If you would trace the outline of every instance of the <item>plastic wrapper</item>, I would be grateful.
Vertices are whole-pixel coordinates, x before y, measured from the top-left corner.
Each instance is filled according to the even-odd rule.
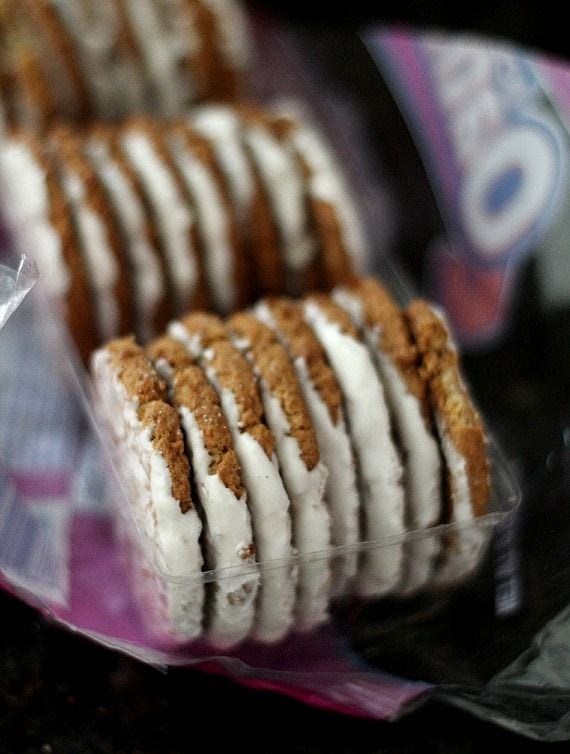
[[[366,633],[377,633],[380,644],[384,634],[429,616],[436,622],[446,615],[451,601],[480,588],[496,610],[508,612],[518,603],[516,571],[512,558],[512,513],[518,501],[518,490],[500,453],[492,451],[493,497],[489,513],[472,523],[437,527],[386,540],[295,558],[293,562],[259,564],[255,568],[262,583],[269,583],[279,569],[295,567],[310,576],[326,565],[338,573],[348,558],[400,557],[410,580],[386,595],[364,600],[349,589],[333,601],[327,621],[317,630],[306,633],[292,631],[276,644],[247,641],[223,653],[206,641],[180,642],[171,632],[162,609],[164,592],[189,587],[156,563],[124,499],[126,493],[113,471],[113,451],[93,415],[89,379],[77,362],[66,330],[38,287],[0,333],[0,475],[0,576],[2,584],[68,627],[107,646],[155,665],[196,665],[212,671],[226,673],[249,685],[279,690],[319,706],[363,716],[390,719],[409,709],[434,688],[429,679],[408,680],[389,671],[389,663],[376,663],[359,648]],[[400,298],[405,289],[394,267],[379,250],[371,265]],[[208,572],[201,577],[206,588],[244,574]],[[370,188],[369,200],[383,191],[360,173],[359,191]],[[14,270],[16,259],[6,243],[1,262]],[[367,159],[354,157],[350,164],[355,175]],[[337,136],[341,155],[346,154],[346,131]],[[144,575],[144,585],[137,596],[136,579]],[[430,645],[414,648],[428,657]],[[20,294],[16,288],[10,303]],[[433,561],[425,571],[421,565]]]
[[[78,372],[66,353],[65,335],[38,289],[3,330],[0,338],[2,442],[2,494],[0,502],[0,568],[4,585],[69,627],[105,645],[157,665],[209,665],[255,685],[278,688],[321,705],[364,715],[391,717],[427,688],[425,682],[406,682],[362,667],[347,651],[343,623],[363,613],[367,604],[349,593],[333,604],[329,621],[314,633],[293,633],[273,646],[248,641],[222,654],[203,640],[190,643],[175,641],[165,628],[160,610],[152,609],[164,588],[186,589],[192,587],[159,568],[129,512],[110,463],[111,448],[99,438],[87,400],[85,374]],[[503,463],[496,458],[493,506],[489,515],[464,528],[456,526],[439,527],[432,532],[412,533],[390,541],[358,545],[347,552],[330,552],[297,559],[295,566],[309,573],[327,563],[334,567],[346,558],[380,552],[389,557],[406,549],[410,563],[430,550],[453,551],[466,570],[451,569],[461,583],[489,556],[488,542],[494,529],[516,504],[516,490]],[[440,569],[424,580],[422,604],[437,604],[451,588],[445,560]],[[259,567],[261,583],[273,579],[277,569],[290,568],[291,564],[267,563]],[[240,578],[242,574],[206,573],[203,578],[206,585],[225,579]],[[134,573],[139,580],[146,573],[141,598],[128,575]],[[391,608],[401,600],[392,595]]]

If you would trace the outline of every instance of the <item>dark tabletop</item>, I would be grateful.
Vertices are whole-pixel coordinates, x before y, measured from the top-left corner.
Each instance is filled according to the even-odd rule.
[[[530,752],[545,748],[442,705],[431,704],[396,723],[380,723],[348,718],[315,710],[274,694],[247,690],[223,679],[207,676],[196,671],[174,670],[164,673],[99,647],[42,620],[36,613],[6,595],[0,596],[0,751],[4,754],[61,754],[138,752],[152,754],[198,751],[233,752],[357,754],[372,752],[445,752],[482,752],[483,746],[514,747],[516,752]]]

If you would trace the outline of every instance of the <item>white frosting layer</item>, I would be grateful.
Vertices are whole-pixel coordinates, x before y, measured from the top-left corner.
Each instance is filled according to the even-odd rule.
[[[366,244],[362,224],[351,195],[346,186],[341,172],[332,153],[325,144],[321,135],[315,130],[297,120],[297,125],[289,132],[288,137],[296,150],[310,170],[310,175],[307,181],[308,192],[311,197],[332,206],[338,223],[343,247],[350,256],[355,266],[356,272],[362,272],[365,266],[366,252]]]
[[[103,142],[90,141],[89,151],[100,178],[111,198],[115,210],[124,230],[127,243],[125,250],[129,256],[130,268],[132,272],[137,321],[139,325],[142,339],[146,341],[154,336],[154,317],[164,294],[164,279],[158,258],[147,237],[144,209],[116,161],[111,158]]]
[[[63,176],[62,184],[67,198],[74,212],[81,248],[83,253],[93,294],[99,340],[107,340],[117,335],[120,329],[119,310],[114,290],[119,278],[119,268],[114,253],[110,246],[106,228],[103,220],[88,206],[83,183],[74,172],[65,172]]]
[[[360,504],[356,480],[355,463],[344,419],[341,415],[335,425],[332,420],[328,409],[310,379],[305,360],[295,359],[295,365],[305,400],[309,409],[317,437],[321,457],[328,471],[326,490],[326,498],[330,510],[332,526],[331,531],[332,545],[337,546],[355,545],[360,540],[359,519]],[[357,567],[357,558],[355,553],[342,556],[335,561],[335,592],[340,593],[346,583],[355,575]]]
[[[271,561],[289,559],[293,554],[289,498],[280,475],[278,462],[275,456],[269,458],[257,440],[247,432],[241,432],[242,423],[240,413],[233,393],[227,389],[220,390],[215,370],[208,366],[207,372],[210,379],[218,388],[223,409],[231,429],[235,449],[242,471],[243,482],[248,492],[248,501],[251,514],[258,561],[270,565]],[[278,567],[268,568],[262,572],[262,580],[257,605],[257,611],[253,635],[258,640],[274,642],[283,638],[291,626],[294,618],[296,571],[290,564],[282,563]],[[207,363],[208,357],[207,351],[205,357]]]
[[[393,589],[402,576],[402,544],[382,545],[383,538],[405,533],[404,512],[403,470],[391,434],[390,421],[384,397],[384,392],[366,346],[341,330],[339,325],[329,320],[324,312],[314,303],[309,301],[304,307],[305,316],[322,344],[342,390],[358,464],[363,505],[365,539],[379,545],[367,551],[359,574],[358,587],[363,595],[381,594]]]
[[[309,265],[318,250],[315,241],[310,234],[306,209],[303,178],[300,168],[291,150],[281,143],[266,129],[257,125],[247,125],[244,129],[244,139],[255,162],[272,207],[274,219],[277,225],[282,243],[285,264],[293,271],[301,271]]]
[[[37,262],[42,283],[49,295],[56,297],[65,296],[69,290],[71,279],[63,254],[61,239],[50,221],[50,211],[45,174],[42,168],[35,160],[32,153],[24,144],[10,140],[3,143],[0,149],[1,200],[3,209],[20,251],[27,253]]]
[[[190,83],[180,75],[180,53],[176,45],[163,27],[158,5],[154,0],[124,0],[124,6],[128,14],[130,22],[146,63],[145,70],[153,85],[154,103],[159,113],[165,116],[176,116],[180,111],[182,106],[189,98],[185,96]]]
[[[385,354],[378,352],[377,356],[387,393],[395,418],[406,458],[406,486],[409,503],[409,524],[413,529],[430,527],[438,523],[441,512],[441,463],[437,442],[427,428],[418,399],[412,395],[391,359]],[[377,333],[370,333],[370,340],[377,340]]]
[[[205,518],[205,530],[204,543],[208,568],[212,569],[237,568],[239,573],[227,575],[221,572],[213,583],[207,632],[209,640],[217,647],[227,648],[242,640],[249,634],[254,618],[255,601],[259,580],[259,573],[240,573],[246,565],[252,570],[255,560],[254,555],[247,554],[253,540],[251,522],[245,496],[238,498],[229,490],[218,476],[209,472],[212,459],[206,449],[202,432],[192,413],[185,406],[179,409],[187,441],[191,450],[194,476]]]
[[[202,343],[199,335],[190,333],[182,323],[178,321],[174,321],[169,324],[167,329],[168,335],[182,343],[184,345],[194,358],[199,358],[202,350]]]
[[[137,402],[130,396],[114,372],[107,351],[102,349],[94,353],[92,366],[99,407],[113,437],[113,457],[125,486],[134,520],[125,519],[130,530],[131,537],[149,557],[149,562],[156,564],[155,581],[148,581],[149,588],[159,588],[166,596],[165,619],[173,634],[183,638],[194,638],[200,634],[204,599],[204,587],[201,576],[203,560],[199,540],[202,526],[195,507],[182,514],[178,501],[173,497],[170,474],[164,458],[153,446],[150,429],[139,422]],[[138,537],[135,527],[143,532]],[[162,578],[162,573],[168,574],[169,578]],[[142,580],[144,574],[136,574]]]
[[[236,299],[234,250],[231,241],[229,220],[223,198],[220,194],[216,183],[208,168],[191,154],[178,140],[171,139],[171,152],[192,196],[203,243],[203,262],[208,284],[216,310],[227,315],[235,307]]]
[[[468,576],[479,564],[486,539],[485,531],[473,526],[464,529],[450,532],[449,537],[445,540],[446,548],[445,556],[434,577],[434,583],[443,585],[460,581]],[[450,523],[465,524],[474,521],[474,516],[466,460],[457,449],[448,434],[441,418],[436,416],[438,432],[447,470],[451,478],[451,493],[452,501]]]
[[[452,501],[450,523],[470,521],[474,519],[466,460],[463,455],[459,453],[447,432],[443,422],[438,415],[436,422],[447,470],[451,478],[451,495]]]
[[[111,10],[110,3],[106,0],[91,4],[88,11],[83,0],[51,0],[64,20],[74,39],[75,48],[79,54],[82,67],[85,71],[88,84],[94,96],[97,115],[104,118],[117,117],[117,106],[120,99],[112,69],[113,63],[113,46],[117,31],[114,15]]]
[[[291,511],[293,526],[293,541],[299,554],[327,553],[330,549],[330,516],[323,498],[328,471],[321,461],[309,471],[301,457],[299,443],[290,434],[290,427],[279,400],[271,394],[261,379],[261,391],[266,418],[276,440],[276,447],[283,480],[291,502]],[[299,566],[299,585],[296,612],[298,631],[311,630],[326,620],[331,586],[331,568],[329,559],[325,557]]]
[[[333,297],[350,315],[355,324],[364,334],[366,342],[378,368],[384,384],[388,401],[404,451],[406,487],[408,505],[407,516],[408,523],[411,529],[420,529],[435,525],[439,522],[441,510],[441,464],[438,444],[433,434],[429,431],[422,413],[422,407],[418,399],[410,391],[390,357],[378,347],[379,332],[377,328],[366,328],[361,300],[345,289],[334,290]]]
[[[329,410],[311,380],[305,360],[296,358],[294,364],[305,401],[310,412],[318,443],[321,458],[328,470],[325,494],[331,517],[331,539],[334,546],[355,545],[359,539],[359,499],[356,481],[355,465],[347,429],[342,410],[335,424],[332,419]],[[339,594],[348,580],[354,576],[357,566],[357,557],[355,553],[338,558],[334,564],[334,591]],[[277,325],[268,306],[262,302],[255,307],[255,314],[266,324],[279,333]]]
[[[14,223],[22,223],[29,219],[41,218],[45,220],[49,215],[49,208],[45,173],[42,167],[35,159],[31,151],[25,144],[15,140],[5,140],[0,146],[0,166],[3,213]]]
[[[132,130],[125,132],[122,138],[122,145],[143,183],[155,211],[174,287],[177,308],[183,310],[191,307],[195,292],[197,280],[196,253],[191,247],[191,230],[194,220],[192,211],[179,192],[174,179],[156,151],[150,139],[143,133]]]
[[[228,186],[239,217],[242,222],[248,218],[255,191],[254,182],[251,168],[241,142],[241,123],[234,111],[228,107],[211,105],[198,108],[193,114],[190,124],[198,133],[209,140],[213,147],[220,167],[228,182]]]
[[[251,49],[249,31],[246,17],[239,4],[233,0],[202,0],[202,2],[216,17],[219,44],[219,48],[225,55],[230,66],[238,70],[247,68],[251,57]]]

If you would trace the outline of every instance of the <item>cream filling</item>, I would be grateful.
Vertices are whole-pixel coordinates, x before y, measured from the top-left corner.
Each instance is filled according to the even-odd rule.
[[[328,471],[320,461],[313,469],[308,470],[301,457],[299,445],[296,439],[290,435],[290,427],[279,400],[275,398],[261,379],[261,392],[266,418],[276,440],[276,449],[283,480],[291,502],[294,546],[300,555],[321,554],[321,558],[302,564],[299,570],[299,585],[296,612],[298,630],[310,630],[327,620],[329,596],[331,589],[331,567],[328,557],[322,557],[330,552],[330,516],[323,498]]]
[[[50,212],[45,173],[32,154],[24,145],[14,141],[6,141],[0,149],[0,171],[2,179],[2,206],[20,251],[28,254],[37,262],[42,282],[49,295],[56,297],[64,297],[69,291],[71,278],[64,256],[60,237],[50,222]]]
[[[231,430],[235,449],[241,467],[243,480],[248,493],[248,501],[251,514],[258,560],[267,567],[262,572],[262,579],[257,605],[257,612],[253,634],[258,640],[274,642],[282,639],[291,627],[294,617],[296,578],[296,569],[286,562],[271,567],[271,561],[285,561],[293,556],[291,521],[289,509],[289,498],[283,484],[275,455],[269,458],[262,447],[247,431],[242,433],[239,409],[232,391],[220,388],[215,371],[209,366],[207,372],[210,379],[219,391],[222,406]],[[205,356],[207,363],[208,355],[206,351]]]
[[[110,196],[115,210],[125,231],[128,242],[126,247],[134,280],[134,292],[138,322],[140,327],[142,339],[146,341],[154,336],[154,319],[156,311],[164,293],[164,284],[163,275],[158,258],[147,238],[144,210],[138,198],[116,162],[110,157],[106,148],[103,144],[92,141],[88,146],[90,155],[93,160],[99,176]]]
[[[216,19],[218,32],[219,48],[225,55],[227,60],[231,67],[239,71],[247,68],[251,58],[251,48],[249,31],[245,14],[242,10],[240,4],[234,0],[202,0],[203,4],[215,15]]]
[[[199,226],[204,244],[204,266],[210,291],[217,311],[226,314],[234,309],[236,301],[234,255],[230,235],[230,228],[224,201],[212,176],[206,167],[189,153],[182,145],[171,140],[172,154],[193,198]]]
[[[440,584],[447,584],[460,581],[468,576],[477,566],[480,561],[486,541],[485,531],[473,525],[469,527],[450,532],[448,539],[444,540],[447,546],[444,558],[434,577],[434,582]],[[466,459],[458,451],[448,434],[444,424],[440,417],[436,417],[438,431],[447,469],[451,477],[452,503],[451,524],[464,524],[476,521],[473,512]]]
[[[194,103],[198,97],[195,67],[195,59],[203,46],[204,42],[197,30],[195,22],[195,10],[192,3],[188,3],[187,0],[158,0],[159,11],[162,24],[163,33],[170,48],[179,91],[176,106],[176,113],[180,114],[186,107]]]
[[[246,125],[243,133],[244,139],[257,166],[264,188],[268,195],[282,242],[286,265],[293,271],[301,271],[307,267],[315,257],[317,249],[315,241],[311,236],[308,227],[303,178],[299,167],[293,154],[265,129],[256,125]]]
[[[294,148],[309,168],[310,174],[307,183],[309,193],[312,198],[332,206],[339,226],[343,247],[352,259],[357,273],[364,269],[366,256],[366,245],[362,224],[351,196],[347,189],[342,175],[331,152],[325,145],[321,136],[312,128],[299,124],[289,134],[289,138]]]
[[[197,270],[194,250],[190,248],[191,238],[191,230],[194,220],[193,213],[178,190],[174,180],[154,148],[150,140],[145,134],[129,131],[122,136],[122,145],[145,186],[156,212],[161,236],[164,242],[165,251],[172,276],[178,308],[182,310],[191,306],[197,283]]]
[[[325,494],[331,516],[331,529],[332,545],[337,546],[353,545],[359,540],[359,499],[356,481],[355,464],[346,425],[342,415],[338,416],[338,421],[334,423],[327,407],[311,380],[305,359],[295,358],[293,362],[304,398],[311,415],[322,460],[328,470]],[[279,329],[268,306],[262,302],[255,307],[256,316],[279,334]],[[353,576],[356,568],[356,558],[352,557],[347,560],[347,576]]]
[[[347,546],[356,544],[360,539],[359,518],[360,503],[356,483],[354,460],[344,420],[340,418],[336,425],[332,422],[328,409],[310,379],[305,360],[296,359],[295,364],[305,400],[309,409],[317,436],[321,458],[328,471],[328,475],[325,493],[331,517],[331,537],[333,546]],[[357,553],[353,552],[337,556],[333,564],[334,584],[334,593],[339,594],[343,592],[350,581],[356,574],[358,565]]]
[[[216,474],[210,474],[209,470],[212,460],[205,447],[203,435],[192,413],[186,407],[180,407],[179,411],[187,440],[191,450],[194,475],[206,521],[204,542],[208,567],[216,570],[228,568],[239,569],[236,574],[219,572],[214,583],[208,629],[208,638],[215,646],[229,647],[241,641],[249,634],[254,618],[255,600],[259,582],[258,571],[253,572],[255,565],[254,555],[247,554],[253,540],[250,518],[245,495],[239,499],[225,485]],[[244,566],[248,567],[249,573],[243,573]]]
[[[470,521],[474,519],[466,460],[457,450],[451,439],[448,435],[441,419],[436,417],[438,431],[447,469],[451,477],[452,500],[451,523]]]
[[[94,303],[99,337],[104,341],[118,335],[120,327],[119,310],[114,290],[119,278],[119,268],[112,249],[109,245],[106,227],[100,217],[88,207],[83,184],[80,178],[72,172],[64,172],[62,183],[67,198],[73,208],[80,242],[82,248],[90,282],[94,292]]]
[[[358,517],[359,501],[356,482],[355,465],[344,419],[341,415],[335,425],[332,420],[328,409],[311,380],[305,360],[298,358],[294,361],[304,398],[309,408],[317,436],[320,453],[329,473],[326,488],[326,495],[332,514],[332,543],[336,546],[354,545],[359,540],[359,526]]]
[[[16,140],[7,139],[0,146],[0,168],[2,180],[1,184],[3,211],[13,223],[21,223],[38,217],[44,219],[49,216],[49,207],[45,172],[26,145]]]
[[[404,509],[403,469],[391,436],[390,421],[384,397],[384,391],[366,347],[351,336],[342,332],[338,324],[330,321],[317,305],[309,301],[304,307],[305,316],[322,344],[342,390],[359,468],[364,514],[365,540],[377,543],[376,547],[367,551],[360,577],[360,588],[363,594],[379,594],[393,589],[401,577],[402,563],[402,544],[388,545],[381,540],[405,532]]]
[[[127,491],[127,501],[133,517],[123,516],[133,541],[146,554],[148,562],[153,564],[157,581],[167,598],[167,619],[173,632],[185,638],[194,638],[200,634],[204,599],[204,587],[201,575],[203,560],[199,541],[202,525],[195,507],[182,514],[178,500],[173,497],[170,473],[163,457],[153,446],[150,429],[141,424],[138,418],[138,404],[128,393],[114,372],[107,351],[102,349],[94,353],[92,365],[98,405],[111,433],[113,441],[112,454]],[[144,582],[144,574],[140,573],[136,577]],[[137,537],[136,528],[143,531]],[[152,588],[151,582],[147,582],[147,588]],[[169,578],[162,578],[164,572]]]
[[[420,529],[429,527],[438,523],[441,511],[441,462],[437,441],[426,425],[420,402],[409,390],[390,357],[378,347],[379,329],[365,327],[363,307],[360,299],[342,288],[333,291],[333,297],[350,315],[354,323],[363,332],[370,352],[374,358],[383,381],[390,408],[394,417],[406,458],[405,467],[406,487],[408,502],[408,521],[412,529]]]
[[[171,44],[171,40],[163,28],[157,3],[152,0],[124,0],[126,9],[134,33],[140,46],[146,65],[146,72],[152,81],[154,94],[160,114],[166,116],[174,116],[178,114],[185,99],[185,88],[189,82],[183,80],[179,73],[176,46]]]
[[[269,458],[259,443],[247,431],[243,432],[239,429],[242,425],[238,406],[232,390],[220,388],[217,376],[212,367],[207,367],[207,373],[212,382],[220,391],[221,403],[233,437],[243,476],[244,483],[248,491],[248,503],[253,515],[252,519],[255,535],[257,556],[260,563],[292,556],[291,535],[291,523],[289,513],[289,499],[279,472],[279,467],[275,456]],[[207,365],[208,351],[205,355]]]
[[[243,222],[248,218],[255,191],[254,180],[248,160],[241,143],[241,124],[235,113],[228,107],[212,105],[198,108],[193,114],[190,124],[198,133],[210,141],[215,151],[216,157],[227,181],[239,218]]]
[[[406,483],[410,506],[410,523],[412,528],[425,528],[438,524],[441,512],[441,463],[437,442],[427,428],[418,399],[410,393],[405,383],[390,358],[384,354],[378,352],[377,356],[389,400],[393,409],[406,457]],[[377,341],[377,333],[372,333],[369,339]]]

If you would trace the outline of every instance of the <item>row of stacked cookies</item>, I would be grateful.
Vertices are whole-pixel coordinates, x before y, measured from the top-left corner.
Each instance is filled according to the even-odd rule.
[[[357,213],[331,151],[306,117],[290,109],[211,105],[195,109],[188,118],[170,121],[136,118],[115,126],[97,125],[83,132],[60,126],[39,137],[28,131],[16,131],[0,145],[0,172],[3,212],[17,246],[37,260],[48,295],[59,303],[84,360],[98,343],[132,330],[145,341],[160,331],[173,316],[200,306],[225,315],[265,294],[298,294],[313,288],[328,288],[347,279],[362,268],[365,246]]]
[[[250,34],[246,17],[239,3],[232,0],[64,0],[2,0],[0,7],[0,110],[7,125],[26,124],[42,128],[57,120],[78,123],[93,119],[116,120],[134,113],[158,114],[170,117],[179,115],[191,105],[205,101],[231,101],[243,95],[251,56]]]
[[[412,593],[467,573],[478,561],[477,537],[427,538],[402,543],[405,532],[427,530],[441,523],[470,522],[486,513],[491,492],[484,428],[461,377],[458,356],[442,314],[420,299],[403,311],[375,279],[358,279],[327,294],[315,293],[299,299],[269,297],[225,320],[197,311],[169,324],[167,334],[142,347],[131,336],[115,340],[96,351],[92,360],[95,399],[101,421],[111,431],[113,454],[151,563],[135,569],[135,585],[145,616],[158,634],[183,639],[205,638],[216,647],[229,647],[247,638],[278,642],[292,630],[309,631],[325,622],[333,598],[354,593],[364,598]],[[215,580],[200,579],[201,572],[216,570]],[[359,548],[359,542],[380,542],[384,545]]]

